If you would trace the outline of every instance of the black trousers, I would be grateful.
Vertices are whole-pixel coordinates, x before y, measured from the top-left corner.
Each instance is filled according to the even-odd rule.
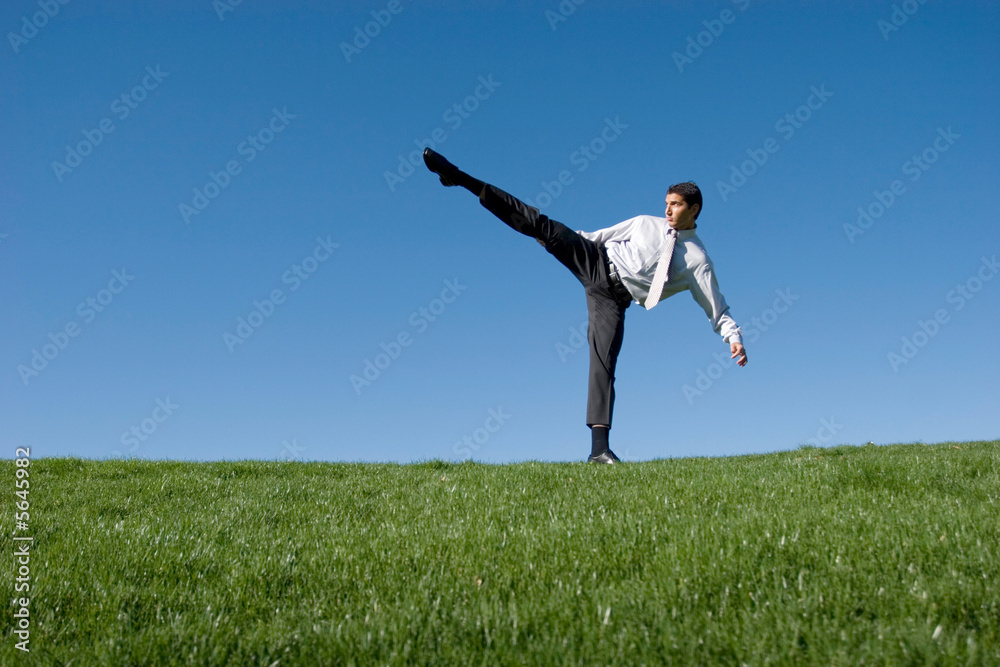
[[[588,310],[588,340],[590,351],[590,362],[587,410],[587,426],[599,424],[611,426],[613,413],[615,370],[623,339],[625,312],[631,301],[618,296],[611,286],[608,260],[605,248],[581,236],[563,224],[551,219],[500,189],[487,183],[480,198],[482,205],[515,230],[536,239],[578,279],[585,288]]]

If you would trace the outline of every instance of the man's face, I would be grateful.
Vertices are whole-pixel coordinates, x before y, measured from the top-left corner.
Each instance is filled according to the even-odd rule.
[[[670,226],[675,229],[681,230],[695,228],[695,215],[699,209],[697,205],[691,208],[680,194],[672,193],[666,196],[666,217]]]

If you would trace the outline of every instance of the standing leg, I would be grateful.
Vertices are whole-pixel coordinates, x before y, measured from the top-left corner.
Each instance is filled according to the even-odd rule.
[[[606,291],[593,286],[587,289],[588,314],[588,339],[590,354],[587,422],[592,431],[592,451],[589,461],[600,463],[618,463],[618,459],[609,447],[608,436],[612,424],[615,395],[614,387],[616,366],[623,339],[625,312],[630,304],[616,299]]]
[[[616,365],[623,341],[625,313],[628,303],[623,304],[596,289],[587,289],[588,311],[588,339],[590,355],[589,383],[587,421],[588,426],[601,425],[610,428],[612,424],[615,395],[614,386]]]

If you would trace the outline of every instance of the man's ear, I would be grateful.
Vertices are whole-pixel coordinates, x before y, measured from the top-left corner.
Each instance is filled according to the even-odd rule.
[[[700,204],[696,204],[692,206],[693,215],[696,218],[700,212],[701,206]]]

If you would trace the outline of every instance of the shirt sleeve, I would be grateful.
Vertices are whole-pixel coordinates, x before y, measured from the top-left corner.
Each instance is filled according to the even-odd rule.
[[[605,245],[610,242],[617,241],[626,241],[630,239],[632,235],[635,218],[631,218],[610,227],[591,232],[577,231],[580,235],[600,245]]]
[[[702,307],[709,319],[715,332],[721,335],[724,341],[729,344],[738,343],[742,344],[742,332],[729,313],[729,307],[720,291],[711,263],[707,262],[696,269],[690,290],[697,303]]]

